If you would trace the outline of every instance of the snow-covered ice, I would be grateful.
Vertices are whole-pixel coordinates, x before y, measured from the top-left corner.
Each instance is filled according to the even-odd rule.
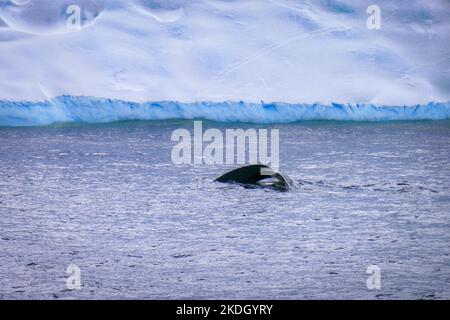
[[[61,95],[100,97],[136,102],[169,100],[186,102],[223,101],[306,103],[358,103],[382,105],[411,105],[450,101],[450,3],[444,0],[376,1],[381,11],[381,30],[369,30],[366,26],[367,8],[373,1],[341,1],[337,0],[307,1],[274,0],[266,1],[251,0],[237,1],[209,0],[182,1],[132,0],[123,1],[105,0],[0,0],[0,100],[29,101],[45,101]],[[81,29],[68,28],[67,22],[71,15],[69,5],[78,5],[81,10]]]

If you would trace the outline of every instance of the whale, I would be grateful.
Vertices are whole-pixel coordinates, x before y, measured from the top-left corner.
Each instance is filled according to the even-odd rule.
[[[266,165],[260,164],[252,164],[235,169],[228,172],[215,179],[215,181],[222,183],[232,183],[239,184],[247,188],[269,188],[278,191],[288,191],[293,185],[292,180],[286,175]]]

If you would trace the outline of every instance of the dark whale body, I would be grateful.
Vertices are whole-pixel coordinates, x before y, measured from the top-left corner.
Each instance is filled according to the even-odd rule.
[[[287,176],[274,170],[266,165],[256,164],[254,165],[250,165],[238,168],[226,173],[215,180],[215,181],[225,183],[234,183],[241,184],[245,187],[262,187],[274,189],[278,191],[287,191],[292,185],[291,179]]]

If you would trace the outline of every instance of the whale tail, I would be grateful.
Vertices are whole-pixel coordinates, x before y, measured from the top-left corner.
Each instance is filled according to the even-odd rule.
[[[234,183],[241,184],[247,187],[265,187],[274,189],[280,191],[287,191],[292,185],[292,181],[288,176],[273,169],[266,165],[259,164],[255,164],[238,168],[224,174],[216,179],[214,181],[225,183]]]

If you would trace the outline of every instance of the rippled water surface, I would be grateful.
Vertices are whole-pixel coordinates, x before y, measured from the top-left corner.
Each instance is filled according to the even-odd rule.
[[[193,129],[192,121],[166,121],[162,122],[128,122],[98,125],[57,125],[48,127],[0,128],[0,298],[36,299],[109,298],[257,298],[301,299],[306,298],[407,298],[450,299],[450,122],[370,123],[321,122],[273,126],[280,129],[280,168],[299,185],[287,193],[216,183],[212,179],[236,166],[216,165],[174,165],[171,161],[171,132],[177,128]],[[67,266],[74,263],[81,268],[81,290],[66,289]],[[381,290],[369,290],[366,285],[368,265],[378,265],[381,270]],[[251,126],[234,124],[204,123],[204,127],[229,128]]]

